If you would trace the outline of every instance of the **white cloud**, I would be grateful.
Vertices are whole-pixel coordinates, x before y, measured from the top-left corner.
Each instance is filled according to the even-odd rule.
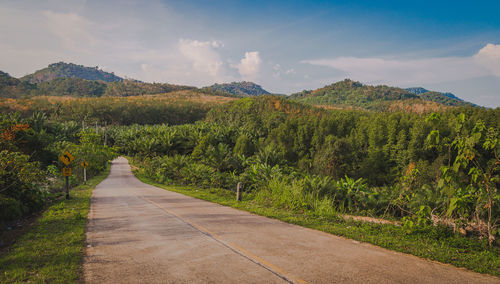
[[[286,69],[286,70],[282,68],[280,64],[276,64],[274,65],[273,66],[273,77],[278,78],[280,78],[282,74],[288,75],[292,75],[296,74],[296,72],[294,68]]]
[[[479,51],[474,57],[478,63],[490,70],[495,76],[500,77],[500,45],[497,45],[489,43],[481,49]]]
[[[342,57],[331,59],[306,60],[301,62],[316,65],[331,67],[345,72],[345,75],[353,79],[365,82],[378,82],[390,84],[400,84],[404,85],[411,84],[427,84],[468,79],[493,75],[500,76],[500,45],[488,44],[473,56],[465,57],[445,57],[413,59],[360,58],[354,57]]]
[[[251,80],[255,80],[258,76],[259,74],[260,66],[262,62],[258,51],[255,51],[251,52],[245,52],[245,56],[241,59],[239,64],[236,66],[238,70],[239,73],[243,79]]]
[[[222,46],[222,44],[216,41],[200,41],[196,40],[180,39],[179,42],[179,50],[183,56],[191,62],[194,69],[199,72],[206,73],[210,75],[215,77],[220,75],[221,69],[224,63],[221,59],[219,54],[216,49]]]

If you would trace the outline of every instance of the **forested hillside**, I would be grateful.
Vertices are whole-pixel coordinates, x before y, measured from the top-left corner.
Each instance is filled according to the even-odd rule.
[[[36,85],[31,84],[12,77],[7,73],[0,71],[0,97],[8,97],[15,98],[22,97],[32,92],[36,87]]]
[[[271,93],[263,89],[260,85],[250,82],[243,81],[241,82],[237,82],[218,84],[214,84],[214,85],[202,88],[203,91],[213,92],[219,95],[233,95],[243,97],[251,96],[266,95]]]
[[[54,63],[43,69],[39,70],[32,74],[27,75],[21,78],[21,80],[30,82],[31,83],[38,83],[45,82],[53,80],[57,78],[77,78],[89,80],[109,82],[122,81],[123,79],[111,73],[101,70],[97,67],[86,67],[82,65],[72,64],[74,63],[57,62],[59,63]]]
[[[103,94],[105,96],[116,96],[120,97],[129,96],[133,96],[151,94],[169,93],[170,92],[184,90],[196,90],[196,88],[194,87],[178,85],[163,83],[146,83],[138,81],[132,80],[125,80],[121,82],[113,82],[107,84]]]
[[[429,105],[425,101],[434,102],[444,106],[466,106],[471,104],[438,92],[431,92],[421,88],[415,88],[405,89],[383,85],[375,86],[366,85],[347,79],[312,91],[306,90],[299,93],[292,94],[289,98],[310,104],[343,108],[347,108],[352,107],[373,110],[389,110],[391,105],[395,102],[399,102],[399,104],[408,105],[408,107],[416,102],[423,106]],[[418,100],[423,101],[419,103]]]
[[[429,92],[433,92],[435,91],[430,91],[424,88],[420,87],[414,87],[410,88],[406,88],[405,90],[406,90],[417,95],[423,94]],[[435,92],[441,94],[452,99],[457,99],[455,100],[463,101],[463,100],[455,96],[455,95],[451,93],[447,93]]]
[[[465,101],[457,97],[451,93],[444,93],[432,91],[419,87],[415,87],[413,88],[406,88],[405,90],[409,91],[409,92],[417,95],[421,98],[425,100],[437,102],[444,105],[453,106],[467,106],[465,105],[476,106],[473,104]]]

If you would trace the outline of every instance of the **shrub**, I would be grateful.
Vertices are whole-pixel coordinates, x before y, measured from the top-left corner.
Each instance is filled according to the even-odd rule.
[[[5,150],[0,152],[0,193],[2,197],[2,215],[0,215],[0,221],[11,219],[30,212],[40,209],[43,205],[48,193],[45,185],[45,172],[41,170],[39,162],[29,162],[29,156],[16,152],[12,152]],[[16,204],[18,209],[13,210],[5,209],[14,207]]]

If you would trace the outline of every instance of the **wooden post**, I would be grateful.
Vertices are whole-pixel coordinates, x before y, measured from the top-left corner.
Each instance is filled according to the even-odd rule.
[[[64,177],[66,178],[66,199],[69,199],[69,176]]]
[[[236,192],[236,199],[237,201],[241,201],[241,182],[238,182]]]

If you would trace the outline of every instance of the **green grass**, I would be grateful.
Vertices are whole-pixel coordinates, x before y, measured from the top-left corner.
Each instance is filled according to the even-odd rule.
[[[109,167],[106,171],[88,181],[87,184],[76,187],[71,190],[69,200],[61,199],[49,207],[29,230],[26,234],[21,237],[16,243],[0,256],[0,283],[32,282],[39,283],[52,282],[61,283],[76,282],[81,278],[82,264],[85,242],[85,228],[90,201],[91,192],[96,185],[106,178],[109,172]]]
[[[243,195],[243,201],[236,202],[234,193],[223,189],[203,189],[186,186],[170,186],[158,183],[134,170],[134,173],[141,181],[167,190],[177,192],[189,196],[247,211],[260,215],[281,220],[290,223],[326,232],[351,239],[374,244],[378,246],[397,251],[469,269],[478,272],[500,276],[500,248],[496,247],[490,248],[486,240],[479,240],[475,238],[468,238],[454,233],[446,228],[430,226],[424,228],[420,228],[409,234],[400,226],[385,224],[370,223],[343,219],[344,218],[319,216],[310,212],[294,212],[281,208],[273,208],[256,202],[251,195]]]

